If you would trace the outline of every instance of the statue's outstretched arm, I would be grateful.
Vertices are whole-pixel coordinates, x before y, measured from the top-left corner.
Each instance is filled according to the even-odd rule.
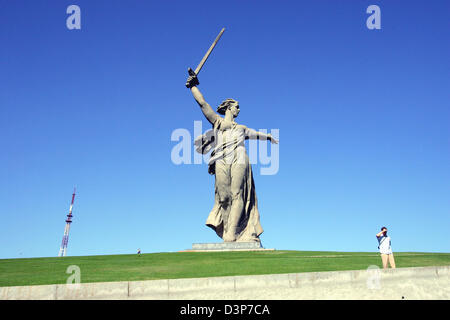
[[[254,139],[263,140],[268,140],[272,142],[273,143],[278,144],[278,140],[277,140],[271,136],[273,135],[260,132],[250,128],[246,128],[245,135],[246,137],[244,138],[254,140]]]
[[[199,89],[197,87],[198,83],[199,84],[198,80],[196,76],[189,76],[187,81],[186,83],[186,87],[190,88],[191,91],[196,101],[199,105],[201,109],[202,112],[208,121],[212,124],[214,123],[218,116],[213,110],[209,104],[207,103]]]

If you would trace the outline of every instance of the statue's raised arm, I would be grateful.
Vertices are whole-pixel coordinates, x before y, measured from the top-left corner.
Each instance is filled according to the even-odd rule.
[[[204,98],[202,94],[197,87],[200,84],[196,75],[191,73],[191,74],[188,78],[186,83],[186,87],[190,89],[196,101],[199,105],[201,109],[201,110],[208,121],[212,124],[214,124],[218,116]]]
[[[278,140],[277,140],[270,134],[265,134],[267,133],[257,131],[253,129],[245,127],[245,139],[258,140],[269,140],[271,143],[278,144]]]

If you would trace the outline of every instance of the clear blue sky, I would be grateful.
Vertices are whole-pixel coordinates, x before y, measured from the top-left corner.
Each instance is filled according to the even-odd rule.
[[[389,228],[394,251],[450,252],[450,26],[448,1],[134,1],[46,1],[0,0],[0,258],[57,256],[74,185],[78,188],[67,255],[120,254],[124,253],[177,251],[190,248],[192,243],[220,241],[213,231],[204,225],[214,200],[214,177],[208,174],[206,165],[174,165],[171,160],[171,132],[179,127],[193,131],[193,120],[202,120],[206,130],[207,124],[185,84],[188,66],[194,69],[222,27],[228,28],[199,76],[200,88],[213,107],[229,96],[240,101],[241,112],[237,121],[252,128],[280,129],[280,166],[277,175],[260,175],[259,165],[253,165],[263,233],[260,238],[266,248],[299,250],[377,251],[375,235],[383,225]],[[66,8],[73,3],[81,7],[81,30],[66,29]],[[373,3],[381,7],[381,30],[368,30],[366,8]]]

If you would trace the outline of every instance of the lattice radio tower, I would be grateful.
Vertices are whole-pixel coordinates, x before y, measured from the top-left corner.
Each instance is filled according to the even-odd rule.
[[[71,206],[70,204],[69,214],[67,215],[66,224],[62,241],[58,256],[58,257],[65,256],[66,256],[67,248],[69,237],[70,226],[72,222],[72,212],[75,196],[76,189],[74,187],[74,190],[72,195]]]

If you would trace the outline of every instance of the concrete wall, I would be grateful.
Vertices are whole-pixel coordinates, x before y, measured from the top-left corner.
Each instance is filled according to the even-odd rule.
[[[450,266],[434,267],[405,268],[382,270],[376,268],[367,270],[328,272],[311,272],[305,273],[201,278],[97,283],[84,283],[76,285],[53,285],[10,287],[0,287],[0,299],[150,299],[178,299],[182,300],[199,299],[253,299],[257,300],[272,299],[276,300],[281,299],[450,299]]]

